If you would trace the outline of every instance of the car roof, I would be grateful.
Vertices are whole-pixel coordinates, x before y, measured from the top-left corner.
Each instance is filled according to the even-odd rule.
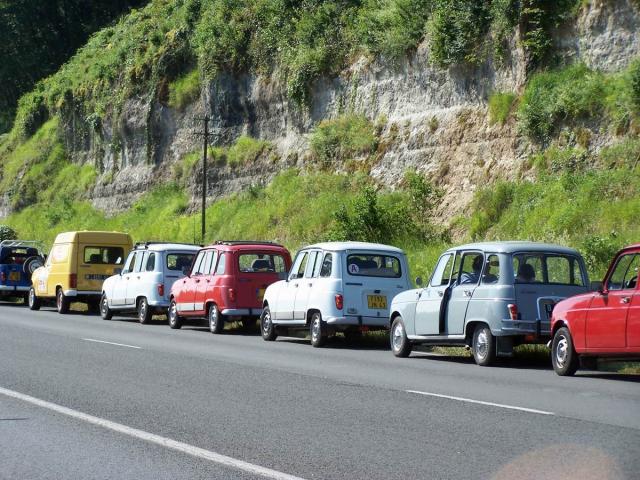
[[[404,254],[403,250],[399,248],[384,244],[363,242],[343,241],[341,242],[325,242],[309,245],[301,249],[319,249],[333,251],[356,250],[381,250]]]
[[[235,251],[248,250],[253,251],[257,250],[279,252],[287,251],[286,247],[278,243],[266,241],[228,241],[225,240],[221,241],[217,241],[203,248],[221,248],[228,251]]]
[[[577,250],[561,245],[547,243],[526,241],[495,241],[493,242],[479,242],[466,244],[450,248],[446,251],[471,250],[477,250],[500,253],[512,253],[524,251],[533,251],[559,253],[579,255]]]
[[[164,242],[150,242],[146,243],[142,243],[134,245],[134,250],[164,251],[169,250],[180,250],[197,252],[201,248],[199,245],[178,243]]]
[[[640,249],[640,243],[636,243],[638,244],[634,244],[628,245],[622,248],[621,250],[625,250]]]

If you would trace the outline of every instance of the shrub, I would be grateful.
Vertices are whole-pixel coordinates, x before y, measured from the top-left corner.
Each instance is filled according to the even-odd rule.
[[[580,249],[590,272],[597,272],[604,273],[605,268],[612,260],[619,249],[623,246],[620,241],[616,232],[613,231],[606,235],[589,235],[581,242]],[[597,278],[592,279],[596,280]]]
[[[330,120],[324,120],[313,130],[310,140],[311,149],[314,155],[323,162],[345,161],[359,156],[372,154],[377,146],[377,139],[374,125],[363,115],[349,114]]]
[[[514,197],[514,185],[508,182],[501,181],[491,187],[483,188],[476,193],[473,203],[473,214],[471,218],[469,234],[471,238],[475,240],[483,237],[492,226],[498,223],[503,213],[508,209],[512,202]]]
[[[629,68],[630,79],[631,95],[632,104],[636,111],[636,112],[640,113],[640,58],[631,64]]]
[[[200,81],[198,69],[195,69],[179,78],[169,85],[169,106],[179,110],[183,110],[187,106],[195,101],[200,96]]]
[[[490,95],[488,103],[489,119],[491,124],[499,123],[504,125],[511,112],[512,106],[516,98],[516,95],[512,93],[507,93],[495,92]]]
[[[270,146],[269,142],[258,140],[248,136],[240,136],[232,146],[228,148],[226,155],[227,163],[232,166],[245,164],[253,162],[267,150]]]
[[[5,240],[15,239],[19,238],[17,233],[14,229],[7,225],[0,225],[0,241]]]

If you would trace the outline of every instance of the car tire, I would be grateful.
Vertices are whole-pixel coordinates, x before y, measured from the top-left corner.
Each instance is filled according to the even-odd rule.
[[[209,329],[212,334],[222,334],[224,327],[224,321],[223,317],[220,312],[218,306],[212,303],[208,310]]]
[[[172,300],[169,307],[168,312],[168,321],[170,328],[175,329],[180,329],[182,326],[182,318],[178,315],[177,306],[175,300]]]
[[[392,352],[396,357],[405,358],[411,354],[412,348],[411,343],[406,334],[406,329],[403,320],[401,316],[397,316],[393,321],[390,332],[390,344]]]
[[[109,308],[108,301],[106,294],[103,294],[100,301],[100,314],[103,320],[111,320],[113,315],[111,309]]]
[[[315,312],[312,316],[310,322],[310,329],[311,345],[316,348],[324,346],[327,340],[326,325],[324,321],[322,321],[322,317],[319,312]]]
[[[40,309],[41,304],[40,299],[36,296],[35,289],[31,287],[28,294],[28,305],[30,310],[36,311]]]
[[[137,307],[137,316],[140,324],[147,324],[151,321],[153,313],[151,308],[150,308],[146,297],[143,297],[138,300]]]
[[[44,265],[44,259],[40,256],[31,256],[26,259],[23,264],[23,271],[27,276],[30,279],[34,271],[38,268]]]
[[[579,366],[579,358],[574,348],[572,339],[569,330],[565,327],[561,327],[554,335],[551,350],[552,364],[555,372],[561,376],[571,376],[575,374]]]
[[[485,324],[479,324],[475,329],[473,337],[473,341],[472,348],[474,359],[477,365],[482,366],[489,366],[495,363],[496,355],[496,345],[495,338],[491,332],[490,328]]]
[[[268,306],[264,306],[260,319],[261,334],[264,341],[275,341],[278,335],[277,336],[276,326],[272,323],[270,310]]]
[[[62,288],[58,288],[56,295],[56,309],[59,314],[68,314],[70,307],[70,300],[63,292]]]

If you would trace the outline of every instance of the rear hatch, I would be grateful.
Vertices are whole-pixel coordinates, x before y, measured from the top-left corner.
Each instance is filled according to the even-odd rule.
[[[401,255],[393,252],[363,252],[349,251],[346,256],[345,274],[343,275],[344,289],[344,311],[348,315],[375,317],[388,317],[391,300],[395,295],[408,288],[405,279],[406,272],[402,272],[404,264],[401,260]]]
[[[582,293],[586,291],[585,287],[562,285],[534,284],[514,284],[516,303],[520,319],[530,321],[539,319],[543,321],[549,321],[551,317],[551,313],[555,304],[565,298]]]
[[[262,308],[262,302],[266,288],[273,283],[286,278],[287,268],[285,261],[285,253],[271,250],[267,251],[258,249],[252,250],[243,250],[235,251],[234,260],[237,266],[236,294],[237,302],[236,301],[237,308]]]
[[[189,269],[195,256],[198,251],[167,251],[164,255],[163,263],[164,281],[164,299],[168,301],[172,285],[179,279],[185,276],[184,271]]]
[[[106,278],[119,273],[122,269],[124,259],[127,252],[125,247],[120,245],[79,245],[77,261],[78,266],[77,273],[77,289],[80,291],[101,291],[103,282]]]
[[[38,256],[38,252],[35,248],[25,247],[6,247],[2,249],[2,258],[0,258],[0,284],[12,287],[18,286],[23,287],[27,287],[31,285],[31,273],[26,273],[25,262],[31,257]]]

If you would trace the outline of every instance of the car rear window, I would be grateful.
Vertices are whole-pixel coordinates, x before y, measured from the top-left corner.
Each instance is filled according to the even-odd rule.
[[[185,267],[188,268],[191,266],[195,253],[170,253],[166,255],[166,265],[168,270],[180,271],[181,273]]]
[[[19,264],[23,263],[29,257],[38,255],[37,250],[32,248],[2,248],[2,255],[0,259],[0,264]]]
[[[278,254],[252,253],[243,253],[238,256],[238,263],[240,272],[245,273],[286,273],[286,266],[284,257]]]
[[[347,270],[350,275],[357,276],[383,277],[388,278],[398,278],[402,275],[400,262],[397,257],[383,254],[352,254],[347,257]]]
[[[579,261],[576,257],[570,255],[538,253],[539,252],[529,252],[513,254],[514,283],[533,283],[567,285],[584,286],[584,281]]]
[[[84,250],[84,264],[104,264],[117,265],[122,263],[124,256],[123,248],[118,247],[87,246]]]

